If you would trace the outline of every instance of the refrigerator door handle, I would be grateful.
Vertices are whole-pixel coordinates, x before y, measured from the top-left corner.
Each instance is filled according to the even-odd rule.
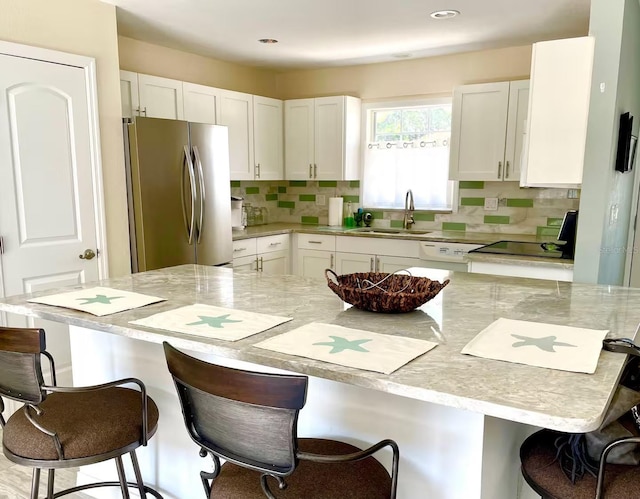
[[[197,238],[197,243],[200,243],[203,230],[204,214],[204,208],[206,196],[205,189],[204,176],[202,163],[197,146],[193,145],[193,150],[196,164],[198,169],[198,173],[200,189],[200,197],[199,195],[200,202],[199,219],[197,229],[198,233]]]
[[[184,147],[184,156],[182,165],[181,186],[182,207],[183,211],[183,217],[189,245],[192,245],[193,240],[195,217],[195,192],[196,186],[194,168],[192,162],[190,153],[187,144]],[[191,190],[191,214],[188,218],[184,192],[184,172],[185,168],[188,170]]]

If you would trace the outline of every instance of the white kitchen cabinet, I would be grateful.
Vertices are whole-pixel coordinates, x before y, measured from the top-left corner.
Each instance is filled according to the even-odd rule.
[[[328,268],[335,270],[335,253],[336,237],[328,235],[308,234],[297,234],[297,249],[295,257],[296,265],[295,274],[303,276],[321,279],[325,279],[325,270]]]
[[[531,94],[529,105],[525,146],[525,163],[521,182],[522,186],[543,187],[577,187],[582,183],[582,177],[589,109],[594,47],[594,37],[583,37],[535,43],[533,47],[531,71]]]
[[[233,241],[233,261],[232,263],[234,270],[249,270],[271,274],[288,274],[290,271],[289,240],[289,234],[281,234],[277,235],[254,238]]]
[[[386,272],[390,273],[403,269],[420,266],[419,251],[419,241],[404,241],[396,239],[372,238],[340,236],[336,238],[336,273],[343,274],[358,272]]]
[[[217,124],[216,112],[220,97],[220,89],[213,87],[196,84],[187,82],[183,82],[184,119],[191,122],[211,124]]]
[[[125,71],[120,71],[120,78],[122,110],[123,117],[139,116],[170,119],[183,119],[184,117],[182,81]]]
[[[283,135],[283,101],[276,99],[253,95],[253,126],[254,148],[254,178],[260,180],[282,180],[284,176],[284,165],[283,150],[284,146]]]
[[[220,89],[220,100],[216,110],[217,114],[217,124],[229,126],[229,144],[230,176],[231,180],[254,180],[253,115],[253,96],[249,94]]]
[[[454,89],[449,176],[450,180],[473,180],[520,181],[522,148],[528,108],[529,80],[508,82],[500,82],[459,86]]]
[[[359,178],[361,104],[358,98],[347,96],[333,96],[310,99],[298,99],[285,101],[285,174],[287,179],[294,180],[354,180]]]

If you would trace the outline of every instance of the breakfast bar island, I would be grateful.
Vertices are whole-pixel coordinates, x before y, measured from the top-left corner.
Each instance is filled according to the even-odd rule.
[[[602,351],[594,374],[575,373],[465,355],[460,352],[477,334],[499,318],[608,330],[608,337],[634,337],[640,320],[640,289],[416,269],[413,274],[450,282],[436,297],[411,313],[383,314],[359,310],[341,301],[323,281],[295,276],[276,276],[196,265],[183,265],[55,290],[0,299],[0,310],[69,324],[74,385],[86,385],[134,375],[143,380],[160,409],[159,431],[139,454],[144,479],[171,499],[203,497],[198,471],[211,468],[211,462],[198,456],[198,447],[187,437],[173,384],[167,370],[161,345],[163,341],[202,359],[233,367],[274,372],[293,372],[310,376],[307,404],[300,414],[298,435],[337,438],[362,446],[388,437],[397,441],[401,450],[398,499],[513,499],[520,496],[519,445],[534,426],[582,433],[598,428],[617,385],[626,356]],[[254,344],[314,322],[436,342],[437,346],[388,375],[258,348]],[[237,341],[227,341],[135,325],[129,322],[194,303],[293,318],[288,322]],[[30,298],[97,286],[161,297],[166,301],[100,317],[76,310],[29,302]],[[109,463],[82,471],[87,475],[114,475]],[[390,455],[376,455],[388,467]]]

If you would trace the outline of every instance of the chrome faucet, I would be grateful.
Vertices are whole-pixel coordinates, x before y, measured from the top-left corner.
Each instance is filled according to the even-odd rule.
[[[414,205],[414,201],[413,194],[411,189],[408,189],[405,198],[405,203],[403,223],[403,229],[410,229],[415,222],[413,217],[413,213],[415,209]]]

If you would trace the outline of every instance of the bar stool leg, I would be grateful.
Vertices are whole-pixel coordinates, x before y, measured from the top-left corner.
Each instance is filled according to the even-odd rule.
[[[122,460],[121,456],[115,457],[117,470],[122,491],[123,499],[130,499],[129,491],[127,486],[126,477]]]
[[[39,490],[40,474],[40,470],[39,468],[35,468],[33,469],[32,478],[31,495],[31,499],[38,499]]]
[[[140,494],[142,498],[146,497],[146,493],[144,488],[144,484],[142,478],[137,457],[135,450],[132,450],[130,454],[131,459],[137,484]]]
[[[51,468],[53,469],[49,469],[48,474],[47,498],[48,499],[54,499],[54,487],[55,473],[55,469]]]

